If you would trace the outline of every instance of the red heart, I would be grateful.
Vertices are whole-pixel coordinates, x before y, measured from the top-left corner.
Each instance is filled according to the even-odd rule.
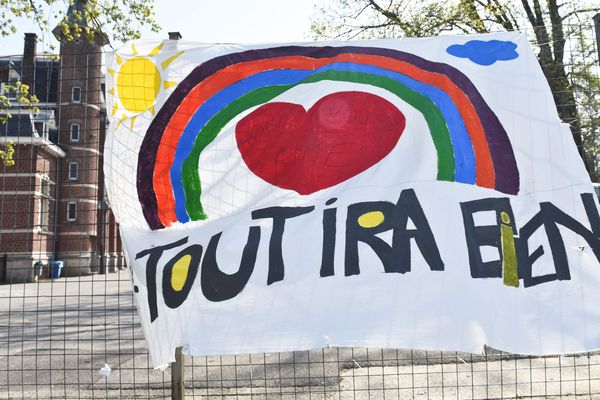
[[[322,98],[307,111],[299,104],[280,102],[268,103],[258,108],[238,122],[236,129],[236,140],[243,159],[250,170],[265,181],[281,188],[294,190],[303,196],[338,184],[366,170],[384,158],[395,146],[405,127],[405,117],[395,106],[385,99],[370,93],[352,91],[332,93]]]

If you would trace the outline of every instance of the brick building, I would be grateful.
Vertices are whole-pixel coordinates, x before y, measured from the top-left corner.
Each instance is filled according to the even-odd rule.
[[[0,110],[13,116],[0,124],[0,147],[9,141],[14,143],[14,166],[0,165],[0,282],[25,282],[33,280],[33,264],[37,261],[63,260],[64,264],[63,275],[77,275],[95,273],[122,267],[124,262],[116,223],[108,205],[103,184],[102,151],[107,124],[102,67],[102,47],[109,42],[106,35],[92,22],[80,18],[85,1],[77,1],[70,5],[65,19],[67,23],[91,28],[91,33],[68,41],[59,27],[52,31],[60,42],[59,56],[41,56],[36,53],[36,34],[26,33],[23,55],[0,57],[0,83],[21,81],[30,87],[39,100],[38,112],[16,104],[16,97],[10,110]]]

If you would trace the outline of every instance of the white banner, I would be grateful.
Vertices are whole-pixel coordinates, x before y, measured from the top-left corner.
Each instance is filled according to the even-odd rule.
[[[110,125],[105,151],[106,184],[112,208],[120,224],[141,319],[154,366],[172,361],[178,345],[193,355],[286,351],[335,346],[402,348],[480,352],[485,344],[505,351],[532,354],[571,352],[600,348],[600,219],[595,195],[567,125],[560,123],[549,87],[525,36],[515,32],[483,35],[391,40],[254,45],[209,45],[178,41],[133,41],[108,56],[107,88]]]

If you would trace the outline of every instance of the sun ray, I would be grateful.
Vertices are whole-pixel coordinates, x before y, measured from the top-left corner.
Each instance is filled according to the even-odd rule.
[[[147,53],[143,48],[143,54],[140,54],[135,44],[131,43],[130,51],[124,56],[115,55],[115,60],[118,65],[112,69],[107,69],[107,73],[113,78],[114,84],[109,90],[107,87],[107,93],[113,96],[114,101],[111,113],[117,120],[114,129],[118,129],[128,118],[129,122],[123,125],[124,129],[133,131],[138,116],[142,115],[148,111],[152,117],[156,114],[155,102],[161,90],[167,89],[177,86],[178,82],[164,80],[164,70],[174,61],[185,52],[180,51],[166,59],[160,54],[164,48],[164,43],[159,43]],[[137,87],[133,85],[131,80],[123,77],[135,76],[142,80],[140,86],[144,87],[145,91],[138,93],[135,99],[118,97],[129,91],[135,91]]]
[[[126,115],[123,115],[117,123],[115,127],[115,129],[119,129],[118,128],[122,123],[127,118]]]
[[[165,43],[161,43],[153,49],[149,54],[149,56],[153,56],[159,53],[162,48],[164,44]]]
[[[163,70],[167,68],[169,64],[184,53],[183,51],[180,52],[167,59],[161,63],[161,66]]]

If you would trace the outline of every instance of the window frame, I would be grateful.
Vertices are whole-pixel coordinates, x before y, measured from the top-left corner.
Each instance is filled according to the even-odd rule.
[[[71,102],[76,103],[80,103],[81,101],[82,88],[78,85],[74,85],[72,88],[71,93]],[[78,90],[78,99],[75,99],[75,94],[77,88]]]
[[[77,202],[73,201],[69,201],[67,204],[67,213],[66,211],[67,222],[73,222],[77,220]],[[73,212],[71,216],[71,213],[71,205],[73,208]]]
[[[74,161],[70,161],[72,162],[69,162],[68,175],[68,180],[70,181],[74,181],[78,180],[78,162]],[[72,174],[73,170],[75,172],[73,176]],[[74,165],[74,170],[73,168]]]
[[[80,123],[75,123],[75,122],[70,124],[70,141],[73,142],[79,142],[80,140],[80,135],[81,137],[80,131],[81,127]],[[76,126],[77,126],[77,137],[78,138],[74,139],[73,134],[73,127]]]
[[[40,194],[38,212],[38,225],[39,231],[44,232],[48,232],[50,225],[50,183],[49,178],[45,176],[40,178]]]

